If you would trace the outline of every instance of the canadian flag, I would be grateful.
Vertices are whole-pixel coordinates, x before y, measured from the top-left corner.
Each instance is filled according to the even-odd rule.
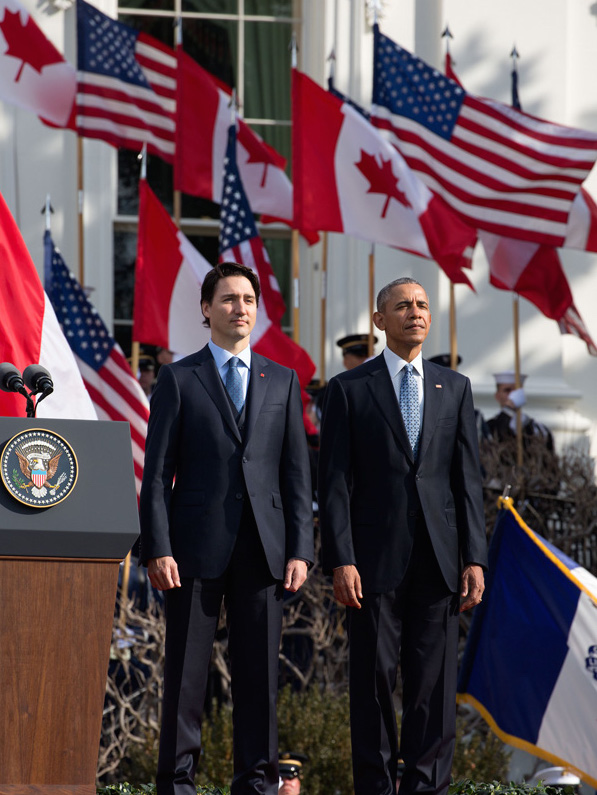
[[[50,372],[54,383],[54,392],[40,403],[37,412],[37,417],[75,419],[98,419],[84,384],[71,349],[61,329],[49,299],[43,289],[39,276],[16,224],[2,197],[0,196],[0,307],[0,361],[12,363],[20,372],[31,364],[40,364]],[[0,416],[25,416],[26,406],[24,398],[16,393],[0,392]]]
[[[531,301],[543,314],[552,319],[559,320],[574,301],[556,249],[531,242],[502,237],[483,231],[479,231],[479,237],[485,250],[490,268],[490,283],[497,288],[516,292]]]
[[[59,126],[63,126],[68,122],[76,91],[76,75],[74,67],[68,63],[42,32],[24,7],[16,0],[0,0],[0,98],[29,110]]]
[[[201,313],[201,284],[205,275],[212,267],[176,226],[145,180],[139,182],[139,224],[133,320],[133,340],[162,347],[180,355],[186,355],[204,346],[210,338],[209,330],[202,325],[203,317]]]
[[[295,224],[300,228],[341,232],[374,242],[403,249],[437,261],[452,281],[471,284],[461,268],[469,267],[477,232],[462,221],[414,175],[397,150],[350,104],[325,91],[305,75],[293,69],[293,161]]]
[[[176,226],[145,180],[140,181],[139,227],[133,324],[133,340],[166,348],[179,355],[187,355],[204,346],[210,339],[210,330],[202,325],[201,300],[201,285],[206,274],[212,267]],[[251,346],[259,353],[296,370],[302,387],[312,378],[315,367],[305,352],[282,332],[277,322],[270,317],[267,302],[268,290],[264,290],[259,307],[257,321],[251,336]],[[251,260],[253,248],[245,251],[246,265],[255,269],[263,283],[264,273],[258,266],[260,262]],[[279,310],[277,304],[273,310],[275,318]]]
[[[597,356],[597,348],[574,303],[572,293],[559,256],[558,249],[530,242],[497,236],[487,232],[479,231],[479,237],[484,248],[489,263],[491,284],[499,289],[513,291],[530,301],[547,317],[557,321],[561,332],[576,335],[585,342],[590,355]]]
[[[217,81],[178,47],[176,150],[174,174],[175,189],[220,203],[222,192],[222,179],[229,127],[231,122],[230,89]],[[271,216],[291,224],[293,210],[292,185],[284,170],[286,161],[278,152],[264,142],[246,123],[240,119],[237,146],[237,160],[252,211]]]

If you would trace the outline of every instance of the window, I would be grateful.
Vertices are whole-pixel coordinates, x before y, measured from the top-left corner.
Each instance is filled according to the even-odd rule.
[[[241,114],[256,132],[286,158],[290,172],[291,140],[290,41],[300,22],[300,0],[120,0],[118,19],[124,23],[149,34],[170,46],[174,46],[175,20],[182,19],[182,38],[184,50],[202,66],[222,81],[236,89]],[[122,347],[128,351],[131,343],[134,267],[136,252],[136,218],[138,211],[139,162],[135,152],[118,150],[118,214],[114,224],[115,278],[114,302],[115,334]],[[181,229],[211,263],[217,260],[219,221],[219,205],[204,199],[183,194],[181,202]],[[290,230],[270,229],[265,224],[260,230],[288,307],[290,303]],[[157,157],[149,156],[147,175],[149,184],[169,212],[173,212],[173,168]],[[291,315],[289,308],[282,324],[289,327]]]

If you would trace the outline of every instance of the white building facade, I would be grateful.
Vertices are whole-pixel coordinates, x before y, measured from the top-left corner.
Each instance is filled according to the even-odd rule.
[[[183,42],[189,43],[192,55],[209,68],[209,48],[218,45],[218,67],[235,80],[244,116],[264,138],[290,158],[290,58],[287,48],[292,32],[297,34],[299,67],[323,86],[329,74],[329,54],[335,52],[335,86],[366,108],[371,102],[373,35],[373,11],[364,0],[137,0],[119,5],[113,0],[95,0],[101,10],[172,44],[174,18],[183,16]],[[379,0],[379,25],[385,34],[430,63],[443,70],[446,24],[452,32],[451,51],[459,78],[469,92],[510,103],[511,50],[517,47],[520,98],[525,111],[551,121],[597,132],[597,5],[573,0],[504,0],[500,4],[481,0]],[[47,193],[52,198],[52,236],[75,274],[79,268],[78,206],[83,208],[83,283],[92,290],[91,300],[126,349],[130,339],[136,234],[135,153],[120,154],[104,142],[84,140],[80,162],[73,132],[49,128],[27,111],[0,102],[0,191],[11,209],[41,274],[43,267],[43,207]],[[560,333],[557,325],[522,298],[520,302],[520,352],[530,413],[551,427],[559,447],[580,442],[595,455],[597,447],[597,358],[590,357],[583,341]],[[328,238],[327,279],[322,279],[322,246],[300,243],[299,338],[321,371],[321,297],[325,293],[327,305],[323,350],[325,378],[342,370],[341,352],[334,342],[341,336],[369,330],[369,244],[332,233]],[[490,287],[486,260],[480,245],[476,249],[471,277],[476,293],[461,285],[455,287],[458,351],[463,361],[459,369],[471,378],[477,406],[487,418],[497,412],[492,373],[514,367],[512,294]],[[423,353],[427,356],[449,352],[449,283],[437,264],[386,247],[375,246],[375,291],[396,277],[410,275],[423,282],[429,294],[434,322]],[[578,309],[590,331],[597,337],[597,255],[567,249],[560,253]],[[22,1],[37,23],[71,63],[76,64],[75,8],[66,0]],[[182,229],[212,262],[217,254],[217,206],[195,200],[184,200]],[[280,225],[263,227],[263,235],[288,303],[293,302],[290,232]],[[148,176],[151,185],[171,211],[171,174],[154,160]],[[80,168],[84,182],[82,194],[77,188]]]

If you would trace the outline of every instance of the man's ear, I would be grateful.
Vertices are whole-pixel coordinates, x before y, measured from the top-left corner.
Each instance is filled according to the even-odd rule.
[[[210,306],[208,302],[207,301],[203,301],[202,303],[201,301],[201,308],[202,314],[205,319],[209,318],[209,310]]]
[[[384,331],[385,329],[385,319],[382,313],[376,311],[373,315],[373,321],[375,325],[379,330]]]

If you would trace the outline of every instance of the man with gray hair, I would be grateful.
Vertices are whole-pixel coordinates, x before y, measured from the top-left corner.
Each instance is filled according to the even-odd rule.
[[[324,570],[333,574],[335,596],[347,609],[350,650],[350,694],[354,784],[356,795],[394,795],[399,757],[405,762],[400,787],[402,795],[448,792],[455,737],[455,706],[459,613],[481,602],[487,553],[477,438],[470,381],[462,375],[422,359],[422,347],[432,321],[426,292],[416,280],[403,277],[381,289],[373,319],[377,328],[386,334],[386,347],[381,355],[330,380],[323,411],[319,468],[319,502]],[[402,739],[398,742],[393,696],[399,663],[403,688]]]

